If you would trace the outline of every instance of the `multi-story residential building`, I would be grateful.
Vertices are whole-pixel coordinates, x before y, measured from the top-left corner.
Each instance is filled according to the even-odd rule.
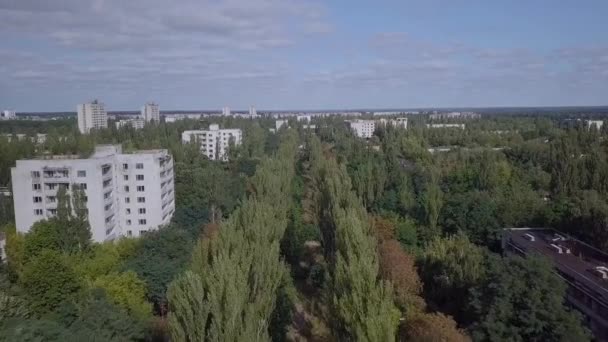
[[[357,136],[361,138],[365,138],[367,139],[372,137],[374,133],[375,129],[376,122],[373,120],[353,120],[351,121],[347,121],[351,129],[355,134]]]
[[[382,119],[378,120],[378,123],[381,124],[386,125],[390,125],[394,127],[399,128],[407,129],[408,122],[408,118],[397,118],[393,119]]]
[[[250,106],[249,109],[249,113],[250,117],[257,117],[257,112],[255,107],[254,106]]]
[[[223,107],[222,110],[222,115],[225,116],[229,116],[231,115],[231,111],[229,107]]]
[[[427,124],[426,127],[429,128],[457,128],[462,129],[464,130],[466,126],[464,125],[466,124],[450,124],[442,123],[440,124]]]
[[[130,126],[136,130],[144,128],[145,122],[143,118],[138,118],[136,119],[130,119],[120,120],[114,123],[117,129],[127,126]]]
[[[95,153],[89,158],[84,159],[77,156],[54,156],[28,160],[18,160],[15,167],[11,170],[16,229],[20,232],[28,232],[35,222],[52,217],[57,214],[57,191],[63,186],[69,193],[75,189],[84,189],[86,205],[93,240],[99,242],[115,239],[122,236],[138,236],[148,231],[157,229],[161,226],[169,223],[175,209],[174,198],[174,177],[172,156],[165,150],[149,150],[123,154],[120,145],[101,145],[96,147]]]
[[[289,124],[288,121],[289,120],[284,119],[282,120],[275,120],[275,131],[277,131],[283,127],[284,125],[287,128]]]
[[[449,112],[445,113],[434,113],[429,115],[430,120],[449,119],[477,119],[481,117],[482,116],[478,113],[472,112]]]
[[[103,103],[99,102],[97,99],[89,103],[81,104],[77,106],[78,117],[77,115],[79,131],[83,134],[88,134],[91,129],[96,129],[107,128],[107,122],[108,120],[106,111]]]
[[[310,115],[297,115],[296,118],[297,122],[306,122],[310,123],[312,118],[312,116]]]
[[[14,111],[9,110],[5,110],[1,112],[0,113],[0,119],[5,120],[9,120],[16,119],[16,112]]]
[[[160,121],[160,113],[158,104],[152,103],[146,103],[141,109],[141,117],[145,122],[149,122],[153,121],[158,122]]]
[[[184,131],[182,134],[182,143],[189,143],[193,141],[198,141],[201,153],[212,160],[219,160],[226,161],[228,158],[228,151],[231,146],[237,146],[241,144],[242,138],[242,133],[241,129],[219,129],[219,125],[215,124],[211,124],[208,130],[194,130]]]
[[[588,120],[586,121],[585,121],[587,125],[587,129],[589,130],[593,127],[598,130],[601,130],[604,123],[604,121],[602,120]]]

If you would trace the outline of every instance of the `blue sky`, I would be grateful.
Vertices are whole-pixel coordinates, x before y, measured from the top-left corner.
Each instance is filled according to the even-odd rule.
[[[0,0],[0,108],[21,111],[75,111],[76,104],[98,97],[109,110],[137,110],[145,101],[156,101],[165,109],[218,109],[225,106],[241,110],[253,105],[260,109],[392,108],[486,106],[608,105],[608,0],[573,1],[569,0],[428,0],[424,1],[300,0]]]

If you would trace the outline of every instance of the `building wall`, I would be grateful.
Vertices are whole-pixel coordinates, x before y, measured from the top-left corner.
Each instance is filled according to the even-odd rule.
[[[57,192],[60,186],[66,186],[72,191],[74,184],[86,184],[84,191],[87,198],[88,217],[93,240],[99,242],[111,240],[123,235],[139,236],[142,231],[149,231],[169,222],[174,210],[173,162],[166,150],[144,151],[132,154],[120,154],[120,148],[101,147],[90,159],[60,159],[18,160],[15,167],[11,169],[16,228],[20,232],[27,233],[35,222],[53,217],[56,213],[57,203]],[[131,208],[131,224],[127,225],[127,208]],[[137,197],[146,197],[145,203],[137,203]],[[147,213],[140,215],[137,209],[144,207]],[[137,185],[144,185],[144,191],[137,192]],[[143,181],[136,180],[139,173],[145,177]],[[128,171],[122,169],[124,164],[129,164]],[[143,164],[143,169],[135,168],[138,163]],[[146,220],[144,224],[138,224],[141,217]],[[132,197],[129,203],[125,203],[125,197]],[[129,192],[125,191],[125,186],[129,186]]]
[[[157,104],[153,103],[147,103],[142,107],[141,112],[141,117],[145,122],[149,122],[154,121],[159,122],[160,120],[160,114],[159,107]]]
[[[90,103],[80,104],[77,107],[77,112],[78,125],[79,129],[82,134],[88,134],[92,128],[93,129],[107,128],[107,114],[105,110],[104,104],[99,102],[96,100]]]
[[[361,138],[371,138],[375,130],[375,121],[371,120],[357,120],[349,122],[350,128],[354,131],[355,135]]]
[[[242,143],[242,131],[239,129],[221,129],[216,125],[211,125],[209,130],[184,131],[182,134],[182,143],[188,143],[196,140],[200,145],[200,152],[212,160],[227,160],[228,156],[227,155],[231,141],[236,147]]]

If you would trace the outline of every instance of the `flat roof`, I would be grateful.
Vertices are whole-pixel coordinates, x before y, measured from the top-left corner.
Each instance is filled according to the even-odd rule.
[[[602,279],[592,271],[595,267],[600,266],[608,267],[608,254],[601,251],[587,244],[568,235],[549,228],[505,228],[506,237],[510,238],[510,242],[527,254],[533,252],[537,253],[549,258],[554,264],[557,269],[573,278],[578,284],[591,290],[601,297],[602,301],[608,304],[608,280]],[[560,254],[551,244],[557,245],[563,248],[563,253]],[[565,238],[559,241],[552,241],[557,237],[557,233]],[[530,234],[534,237],[533,241],[525,234]],[[570,253],[566,253],[566,249],[570,249]]]

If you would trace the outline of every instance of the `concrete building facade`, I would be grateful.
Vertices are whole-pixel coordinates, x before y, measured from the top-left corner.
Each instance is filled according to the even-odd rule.
[[[139,118],[137,119],[129,119],[116,121],[115,124],[116,128],[119,129],[126,126],[131,126],[134,130],[142,129],[144,128],[145,122],[143,118]]]
[[[372,137],[374,133],[376,124],[375,120],[353,120],[348,122],[351,129],[355,134],[357,136],[361,138],[365,138],[367,139]]]
[[[91,129],[99,129],[108,127],[107,123],[108,119],[104,104],[97,100],[88,103],[82,104],[77,105],[77,112],[78,125],[79,129],[82,134],[88,134]]]
[[[224,161],[228,160],[228,151],[231,145],[234,146],[239,146],[242,142],[242,133],[241,129],[220,129],[218,124],[211,124],[208,130],[190,130],[182,132],[182,143],[186,144],[195,141],[199,141],[201,154],[206,156],[211,160],[220,160]]]
[[[169,223],[175,209],[173,160],[167,150],[149,150],[123,154],[121,145],[101,145],[96,147],[95,153],[89,158],[84,159],[77,156],[56,156],[27,160],[18,160],[15,167],[11,169],[16,229],[20,232],[27,233],[35,222],[53,217],[57,214],[57,195],[59,188],[64,187],[69,193],[76,188],[84,190],[87,212],[93,240],[99,242],[115,239],[122,236],[138,236],[148,231],[157,229],[161,226]]]
[[[160,120],[160,112],[158,104],[152,103],[148,103],[141,107],[141,119],[142,119],[146,122],[159,122]]]
[[[1,112],[0,113],[0,119],[5,120],[11,120],[16,119],[16,112],[14,111],[9,110],[5,110]]]

